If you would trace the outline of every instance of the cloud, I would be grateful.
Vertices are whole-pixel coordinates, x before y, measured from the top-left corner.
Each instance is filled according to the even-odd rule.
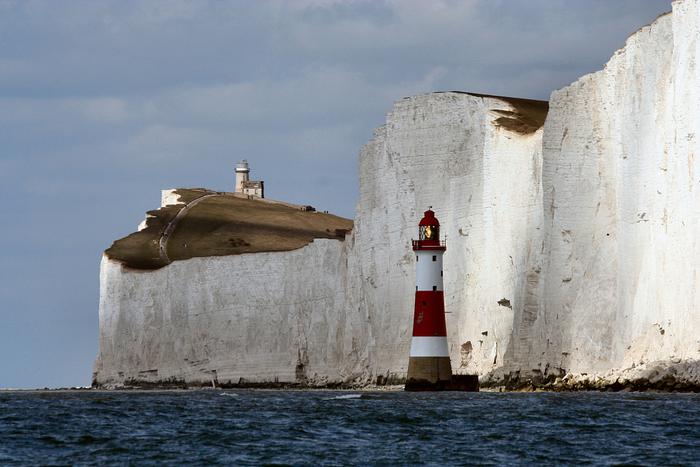
[[[113,96],[136,95],[147,96],[167,88],[197,85],[232,84],[264,80],[281,83],[311,67],[341,69],[362,74],[369,83],[380,84],[395,80],[414,81],[437,66],[447,70],[443,81],[460,83],[459,89],[472,89],[471,79],[486,82],[495,76],[537,68],[547,69],[567,67],[571,80],[583,68],[601,64],[635,27],[671,6],[667,0],[605,2],[596,0],[572,6],[572,2],[535,0],[530,2],[474,0],[470,1],[300,2],[197,2],[163,1],[139,2],[108,1],[102,2],[76,1],[62,4],[60,13],[54,2],[9,2],[4,15],[0,15],[0,28],[7,38],[0,53],[0,94],[48,96],[102,95]],[[545,97],[551,89],[540,89],[537,97]],[[512,94],[519,94],[519,84],[514,81]]]
[[[125,100],[117,98],[95,98],[91,99],[84,99],[79,103],[80,109],[87,119],[111,123],[122,122],[126,121],[128,117],[127,105]]]

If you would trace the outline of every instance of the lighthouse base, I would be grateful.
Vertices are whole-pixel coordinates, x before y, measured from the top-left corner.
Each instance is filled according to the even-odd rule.
[[[470,391],[474,392],[479,390],[479,386],[478,375],[453,375],[451,371],[451,366],[449,357],[410,357],[405,388],[406,391]]]
[[[408,379],[403,390],[407,391],[418,392],[441,391],[479,392],[479,384],[478,375],[452,375],[451,379],[447,381],[443,380],[435,382],[431,382],[423,380]]]
[[[424,381],[433,384],[440,382],[450,382],[452,374],[450,359],[448,356],[440,357],[433,356],[425,357],[418,357],[410,356],[407,374],[407,381]]]

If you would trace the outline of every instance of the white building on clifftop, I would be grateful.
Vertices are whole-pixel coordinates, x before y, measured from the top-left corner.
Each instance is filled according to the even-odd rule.
[[[249,173],[250,171],[248,162],[245,159],[236,164],[235,174],[236,172],[236,179],[235,192],[254,197],[264,198],[264,181],[253,181],[249,180]]]

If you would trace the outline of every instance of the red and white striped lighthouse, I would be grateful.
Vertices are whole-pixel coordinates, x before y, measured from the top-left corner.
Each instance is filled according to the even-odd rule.
[[[443,255],[446,250],[445,243],[440,241],[440,224],[433,211],[428,209],[419,224],[419,239],[411,241],[416,255],[416,282],[413,332],[407,376],[406,389],[439,389],[451,383],[452,375],[446,333],[443,284]]]

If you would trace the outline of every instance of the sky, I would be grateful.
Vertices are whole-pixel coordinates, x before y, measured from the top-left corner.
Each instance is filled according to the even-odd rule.
[[[159,207],[161,188],[200,187],[233,191],[235,163],[245,157],[251,164],[251,178],[265,180],[266,197],[304,204],[352,218],[358,193],[357,155],[396,100],[415,94],[453,90],[548,100],[551,92],[601,68],[628,35],[671,8],[670,0],[379,0],[162,1],[0,0],[0,359],[0,388],[89,386],[98,342],[99,265],[102,252],[115,240],[134,231],[147,210]]]

